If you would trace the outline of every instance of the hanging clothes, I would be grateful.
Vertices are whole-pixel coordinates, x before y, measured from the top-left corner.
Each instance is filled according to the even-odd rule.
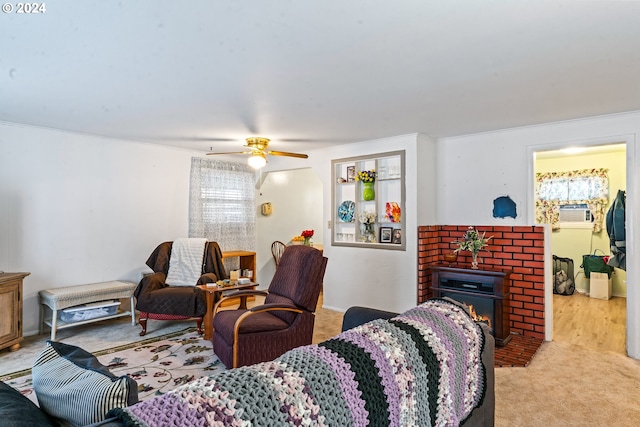
[[[606,216],[606,226],[610,241],[611,258],[609,260],[608,265],[626,270],[626,243],[625,214],[626,194],[623,190],[618,190],[615,200],[609,209]]]

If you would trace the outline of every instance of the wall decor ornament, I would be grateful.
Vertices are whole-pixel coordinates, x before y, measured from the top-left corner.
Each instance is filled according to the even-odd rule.
[[[355,181],[355,166],[349,166],[345,169],[347,169],[347,178],[346,182],[351,182]]]
[[[366,201],[370,201],[375,200],[375,191],[373,185],[373,183],[364,183],[363,186],[363,200]]]
[[[397,244],[401,244],[402,242],[402,230],[400,229],[395,229],[393,233],[392,242],[392,243]]]
[[[375,242],[376,238],[375,227],[376,215],[374,212],[370,212],[364,211],[359,216],[359,220],[363,227],[362,232],[362,240],[365,242]]]
[[[393,228],[391,227],[380,227],[380,237],[379,242],[382,243],[391,243],[392,241],[392,236]]]
[[[394,222],[401,222],[401,208],[397,202],[386,202],[385,207],[386,214],[385,217],[387,221]]]
[[[376,173],[374,169],[366,171],[359,171],[356,177],[356,181],[361,181],[363,185],[363,189],[362,196],[364,201],[370,201],[375,200],[375,192],[373,184],[374,184],[376,177]]]

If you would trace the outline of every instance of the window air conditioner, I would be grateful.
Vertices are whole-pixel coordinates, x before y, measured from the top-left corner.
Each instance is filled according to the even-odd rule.
[[[593,222],[593,218],[589,209],[588,209],[586,204],[574,204],[570,205],[565,205],[560,207],[559,212],[559,222],[564,223],[589,223]]]

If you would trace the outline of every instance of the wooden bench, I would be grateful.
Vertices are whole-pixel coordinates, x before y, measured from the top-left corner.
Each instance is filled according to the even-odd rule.
[[[39,291],[40,313],[40,334],[44,333],[44,325],[51,326],[51,341],[55,340],[56,330],[99,321],[131,315],[132,325],[136,325],[133,292],[136,287],[136,283],[124,281],[111,281],[82,285],[56,288]],[[65,322],[58,319],[58,310],[89,303],[125,298],[130,298],[131,310],[91,319],[74,322]],[[52,313],[51,319],[45,319],[45,306],[49,307]]]

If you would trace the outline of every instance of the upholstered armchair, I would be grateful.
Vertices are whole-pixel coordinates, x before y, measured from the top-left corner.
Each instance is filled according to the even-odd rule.
[[[283,254],[278,267],[267,291],[250,290],[232,292],[222,298],[216,306],[213,321],[214,330],[213,343],[214,352],[227,368],[236,367],[272,360],[293,348],[312,343],[316,307],[321,289],[327,261],[320,251],[314,248],[300,245],[287,247]],[[228,310],[218,311],[220,305],[229,299],[261,294],[265,297],[264,304],[247,309]]]
[[[210,283],[227,278],[226,271],[223,263],[221,250],[216,242],[206,242],[206,239],[176,239],[176,245],[172,242],[165,242],[159,245],[150,256],[146,263],[154,272],[144,276],[133,293],[136,298],[136,308],[139,312],[139,322],[142,328],[141,337],[147,333],[147,319],[164,320],[177,320],[195,318],[199,334],[203,333],[202,322],[207,310],[205,292],[194,285]],[[193,253],[177,250],[173,251],[174,247],[183,248],[177,244],[189,241],[187,245],[194,244],[193,240],[200,240],[194,243],[198,249]],[[200,242],[204,246],[200,249]]]

